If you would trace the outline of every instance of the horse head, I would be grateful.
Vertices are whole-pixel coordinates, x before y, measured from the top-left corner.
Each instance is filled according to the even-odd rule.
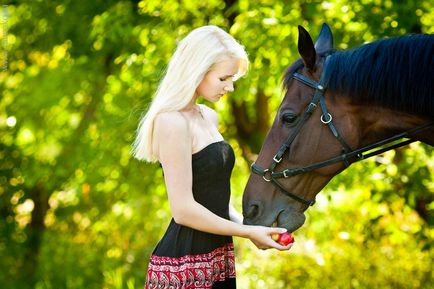
[[[332,178],[362,156],[364,146],[433,120],[432,75],[425,79],[431,90],[423,92],[430,100],[428,109],[417,113],[398,109],[392,105],[388,106],[373,96],[383,93],[379,91],[370,92],[370,87],[362,84],[374,82],[369,77],[378,77],[386,72],[378,71],[370,76],[357,78],[358,73],[367,74],[376,67],[364,67],[363,53],[370,53],[369,49],[347,56],[353,52],[346,53],[344,60],[335,56],[332,33],[329,27],[324,23],[315,45],[309,33],[299,25],[298,48],[300,58],[287,69],[284,80],[285,95],[275,117],[274,121],[256,161],[252,166],[252,171],[243,195],[244,224],[257,224],[269,226],[276,222],[279,227],[284,227],[293,232],[305,223],[305,210],[315,203],[315,197]],[[410,136],[434,145],[434,137],[414,131]],[[367,60],[368,66],[379,60],[372,56],[371,63]],[[434,47],[431,37],[431,53]],[[356,90],[356,96],[352,95],[352,90]],[[353,86],[345,84],[353,81]],[[355,67],[344,67],[351,64]],[[333,80],[332,87],[328,87]]]

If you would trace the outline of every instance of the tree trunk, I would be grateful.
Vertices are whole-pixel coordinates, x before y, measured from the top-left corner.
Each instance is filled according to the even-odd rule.
[[[69,179],[75,169],[74,164],[58,161],[56,167],[51,169],[52,173],[50,176],[43,176],[40,179],[30,191],[30,197],[34,204],[34,207],[31,214],[31,220],[27,228],[27,250],[22,265],[22,275],[29,285],[29,288],[34,288],[37,282],[38,262],[44,232],[46,228],[44,222],[49,206],[48,201],[51,195],[54,191],[61,190],[66,181]],[[90,102],[84,110],[80,123],[75,131],[64,145],[62,150],[57,159],[62,160],[67,158],[67,156],[74,155],[76,148],[76,142],[79,137],[84,134],[94,118],[95,113],[102,98],[104,90],[106,77],[111,74],[112,55],[104,56],[105,74],[102,80],[95,85],[93,96]]]

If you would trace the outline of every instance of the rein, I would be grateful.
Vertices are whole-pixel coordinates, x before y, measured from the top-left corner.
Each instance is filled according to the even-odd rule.
[[[410,138],[412,134],[422,131],[434,125],[434,121],[427,123],[391,137],[365,146],[354,150],[348,145],[334,124],[332,116],[328,111],[324,99],[324,95],[326,88],[325,77],[326,65],[330,56],[327,56],[323,66],[323,71],[318,82],[296,72],[292,77],[296,80],[306,85],[315,89],[312,99],[292,132],[281,146],[273,158],[272,162],[268,168],[264,169],[254,162],[251,166],[251,171],[263,177],[266,182],[270,182],[279,189],[282,193],[295,200],[308,206],[315,205],[315,199],[311,200],[306,199],[288,191],[277,179],[282,178],[286,178],[301,174],[324,167],[340,162],[344,162],[346,168],[352,163],[362,160],[411,143],[417,141],[413,139],[403,140],[394,144],[390,144],[403,138]],[[327,160],[304,166],[295,168],[288,168],[281,171],[274,171],[278,164],[280,163],[285,152],[290,150],[290,147],[303,126],[310,117],[319,104],[322,111],[320,120],[324,124],[328,125],[333,135],[341,144],[344,152],[340,155]],[[372,150],[373,152],[365,153]]]

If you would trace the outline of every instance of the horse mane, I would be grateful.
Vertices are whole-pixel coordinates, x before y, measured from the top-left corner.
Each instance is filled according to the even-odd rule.
[[[378,40],[347,51],[336,52],[330,56],[327,64],[325,78],[328,90],[334,94],[343,94],[348,96],[357,103],[367,103],[381,106],[403,112],[429,116],[434,117],[434,35],[408,35],[399,37]]]
[[[432,118],[434,114],[434,35],[411,35],[377,40],[350,50],[333,52],[328,61],[325,73],[325,78],[327,85],[327,90],[333,94],[341,94],[350,97],[354,102],[372,104],[403,112],[424,115]],[[283,82],[284,87],[288,88],[294,72],[303,67],[303,62],[299,59],[285,71]]]

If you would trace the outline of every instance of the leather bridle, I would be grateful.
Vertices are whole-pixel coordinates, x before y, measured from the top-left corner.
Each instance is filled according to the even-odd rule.
[[[279,189],[282,193],[295,200],[310,207],[315,204],[315,199],[309,200],[295,194],[287,190],[277,179],[288,178],[293,176],[311,171],[343,161],[347,168],[351,163],[365,159],[402,146],[406,145],[415,141],[414,139],[400,140],[404,138],[410,138],[411,135],[428,128],[434,125],[434,121],[428,123],[391,137],[365,146],[354,150],[348,145],[334,124],[332,116],[328,111],[324,99],[324,94],[326,89],[325,76],[325,72],[330,55],[326,57],[323,66],[323,71],[318,82],[299,73],[295,72],[292,76],[292,78],[306,85],[315,89],[312,99],[291,133],[274,156],[270,165],[266,170],[255,163],[251,164],[251,171],[256,174],[261,175],[266,182],[270,182]],[[334,137],[341,143],[343,150],[341,155],[319,162],[300,167],[292,168],[288,168],[281,171],[274,171],[281,161],[286,151],[289,153],[290,147],[303,126],[313,113],[319,104],[322,111],[320,121],[329,127]],[[392,144],[392,143],[401,140],[400,142]],[[367,152],[372,150],[376,150],[368,153]]]

